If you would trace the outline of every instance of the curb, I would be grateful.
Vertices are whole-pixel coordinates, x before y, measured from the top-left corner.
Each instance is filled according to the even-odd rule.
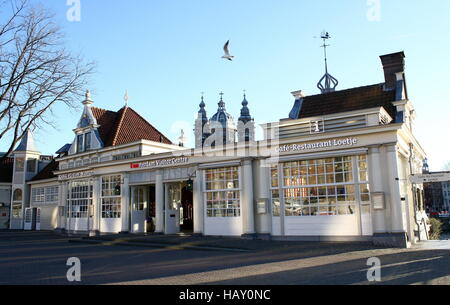
[[[161,248],[171,248],[175,250],[189,250],[212,251],[216,251],[239,252],[250,252],[251,250],[231,248],[212,247],[204,246],[184,246],[175,244],[153,243],[148,242],[144,243],[140,242],[118,241],[110,240],[101,240],[73,239],[69,239],[68,242],[73,243],[98,244],[109,246],[133,246],[138,247]]]

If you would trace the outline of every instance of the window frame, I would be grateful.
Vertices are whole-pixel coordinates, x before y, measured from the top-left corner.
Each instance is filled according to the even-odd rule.
[[[224,219],[238,218],[242,216],[242,208],[241,204],[242,190],[242,183],[241,166],[227,166],[225,167],[213,168],[204,170],[203,175],[204,187],[203,185],[205,207],[204,209],[206,218],[226,218]],[[233,180],[233,188],[215,188],[212,186],[222,184],[224,187]],[[208,174],[213,175],[218,174],[218,179],[208,179]],[[227,179],[227,174],[230,174],[232,179]],[[220,174],[223,174],[223,179],[220,179]],[[236,180],[238,184],[237,188],[235,187]],[[209,183],[212,188],[207,188]],[[236,173],[237,175],[237,179],[234,178]],[[232,198],[228,196],[232,194]],[[211,203],[211,207],[209,207],[209,203]],[[222,205],[222,207],[218,207],[218,205]],[[230,206],[230,201],[233,202]]]
[[[122,215],[122,193],[123,195],[122,184],[123,186],[122,179],[123,179],[122,175],[110,175],[106,176],[101,176],[101,191],[100,195],[101,209],[101,219],[121,219]],[[117,186],[119,186],[119,193],[114,192],[117,190]]]
[[[370,182],[368,156],[364,154],[360,155],[341,156],[313,159],[282,162],[271,167],[269,177],[271,201],[271,217],[311,217],[357,215],[361,208],[370,213],[371,204],[370,191]],[[278,185],[274,185],[274,170]],[[277,198],[279,207],[277,210],[274,201]],[[365,162],[365,167],[361,168],[361,162]],[[367,179],[360,180],[361,176]],[[278,198],[274,196],[278,192]],[[279,213],[275,212],[279,209]]]

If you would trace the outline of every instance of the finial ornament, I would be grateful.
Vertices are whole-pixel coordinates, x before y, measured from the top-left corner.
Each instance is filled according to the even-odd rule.
[[[324,31],[321,35],[321,39],[323,40],[323,45],[320,47],[324,48],[325,75],[318,81],[317,87],[322,91],[320,92],[325,93],[334,92],[339,83],[338,80],[328,73],[327,49],[330,45],[327,45],[326,42],[328,39],[332,39],[329,33]]]
[[[93,104],[93,101],[91,99],[91,93],[89,89],[87,89],[85,95],[85,99],[82,104],[85,105],[89,105]]]
[[[218,106],[219,104],[219,109],[225,109],[225,102],[223,101],[223,97],[224,93],[222,92],[220,92],[220,100]]]
[[[128,101],[129,99],[128,92],[127,89],[124,96],[125,106],[128,107]]]

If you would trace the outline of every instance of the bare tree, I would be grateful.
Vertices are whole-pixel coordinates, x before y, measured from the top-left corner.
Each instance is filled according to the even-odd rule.
[[[6,143],[7,152],[0,160],[9,155],[28,130],[32,130],[54,124],[51,118],[53,106],[62,103],[73,109],[82,95],[87,83],[88,76],[93,73],[94,63],[85,63],[80,56],[74,56],[65,49],[62,30],[53,22],[54,16],[44,8],[30,5],[29,0],[0,0],[0,143]]]

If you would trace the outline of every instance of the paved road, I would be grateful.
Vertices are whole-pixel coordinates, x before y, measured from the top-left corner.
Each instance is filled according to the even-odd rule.
[[[243,253],[212,251],[160,249],[120,246],[93,245],[74,243],[69,243],[67,239],[50,233],[0,232],[0,285],[11,284],[68,284],[66,277],[67,267],[66,262],[69,257],[79,257],[82,263],[82,284],[252,284],[287,284],[291,285],[308,284],[370,284],[367,280],[367,258],[378,257],[382,264],[382,284],[450,284],[450,250],[404,249],[377,249],[365,244],[338,244],[294,243],[290,246],[286,246]]]

